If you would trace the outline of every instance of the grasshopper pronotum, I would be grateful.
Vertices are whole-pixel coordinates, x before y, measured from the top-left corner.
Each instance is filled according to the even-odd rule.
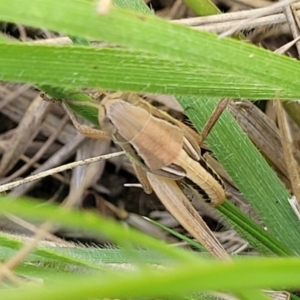
[[[74,115],[70,110],[66,102],[62,102],[76,129],[83,134],[91,138],[104,139],[110,138],[124,150],[132,162],[137,175],[145,191],[149,194],[154,189],[157,195],[176,219],[216,257],[228,258],[228,255],[207,227],[176,183],[175,181],[186,180],[187,184],[191,184],[202,190],[213,206],[220,205],[225,199],[225,191],[219,178],[206,164],[200,153],[200,144],[203,138],[187,126],[173,118],[166,113],[152,106],[135,94],[123,93],[115,93],[106,96],[99,106],[98,118],[102,130],[95,129],[78,123]]]

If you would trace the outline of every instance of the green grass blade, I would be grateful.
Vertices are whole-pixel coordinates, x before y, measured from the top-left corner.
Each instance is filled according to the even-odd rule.
[[[60,46],[30,45],[15,43],[0,44],[0,63],[2,67],[0,75],[1,80],[34,83],[40,86],[46,85],[51,86],[61,86],[63,91],[65,88],[70,96],[73,89],[83,87],[97,88],[101,87],[109,90],[140,91],[169,94],[193,95],[200,93],[219,96],[221,90],[233,97],[249,94],[257,98],[273,96],[274,90],[266,87],[260,88],[254,88],[250,85],[245,86],[245,78],[235,78],[231,76],[224,77],[224,74],[212,71],[205,65],[201,64],[197,65],[190,63],[183,63],[174,64],[174,61],[140,52],[121,49],[101,49],[76,46]],[[241,84],[245,89],[239,90],[231,85],[234,80],[236,85]]]
[[[114,4],[119,7],[121,8],[134,10],[134,11],[146,14],[150,14],[151,12],[147,5],[146,4],[143,0],[113,0]]]
[[[172,229],[171,229],[164,225],[151,219],[147,218],[148,221],[153,224],[167,232],[172,235],[192,246],[196,249],[200,250],[202,252],[207,252],[207,250],[198,242],[191,238],[189,238],[186,236]]]
[[[122,264],[131,262],[124,250],[111,247],[112,248],[108,248],[86,247],[79,245],[72,247],[62,247],[58,245],[56,246],[52,246],[42,247],[43,250],[50,250],[48,255],[41,255],[37,252],[25,258],[24,263],[32,263],[44,264],[51,263],[54,265],[65,265],[69,264],[91,268],[87,263],[93,264],[92,269],[103,270],[102,266],[105,264]],[[159,264],[168,263],[168,258],[164,259],[155,253],[147,250],[136,250],[136,256],[143,256],[143,262],[146,263]],[[11,248],[1,247],[1,259],[2,261],[7,259],[17,252]],[[78,264],[74,258],[85,261],[85,264]],[[60,258],[63,256],[72,258],[70,260]],[[60,256],[57,258],[56,252]]]
[[[300,63],[289,58],[277,55],[257,47],[231,39],[220,39],[216,36],[206,32],[202,32],[162,20],[153,16],[143,15],[115,8],[107,15],[99,17],[93,3],[73,0],[57,1],[34,0],[30,1],[11,0],[10,5],[0,4],[0,19],[13,22],[60,31],[73,35],[97,39],[119,44],[137,50],[147,51],[158,56],[162,56],[176,65],[175,61],[180,60],[182,65],[186,63],[199,64],[209,73],[213,72],[215,76],[224,80],[234,82],[234,86],[230,85],[230,91],[222,90],[223,96],[236,96],[254,98],[259,98],[258,91],[265,90],[265,96],[274,97],[278,93],[282,99],[294,98],[299,95],[298,83],[294,80],[300,71]],[[144,80],[144,91],[150,91],[148,81]],[[198,91],[209,95],[209,88],[203,89]],[[70,81],[65,81],[60,84],[69,84]],[[76,74],[72,81],[76,82]],[[247,89],[248,93],[244,93],[243,89]],[[173,91],[165,90],[165,94]],[[265,67],[272,65],[272,69]],[[112,69],[109,73],[116,72]]]
[[[71,264],[88,268],[97,269],[101,269],[101,267],[93,264],[84,259],[79,259],[73,256],[68,255],[63,253],[56,252],[55,249],[49,249],[41,247],[38,247],[34,249],[33,253],[38,257],[39,257],[50,260],[50,259],[54,260],[58,263]],[[5,259],[5,256],[3,254],[4,249],[7,248],[11,249],[18,250],[23,246],[23,242],[20,241],[16,239],[11,238],[3,234],[0,234],[1,259]]]
[[[36,288],[38,289],[40,299],[80,299],[103,298],[156,297],[174,297],[191,293],[208,291],[210,290],[227,291],[238,293],[240,289],[251,292],[252,289],[269,288],[267,289],[297,288],[300,284],[300,259],[296,258],[267,258],[257,258],[255,259],[241,259],[231,262],[212,261],[211,263],[204,266],[196,260],[192,264],[191,262],[178,266],[175,273],[174,269],[160,271],[148,269],[143,270],[143,273],[139,272],[125,272],[119,276],[107,276],[104,280],[100,274],[69,278],[58,277],[56,282]],[[22,290],[2,291],[1,298],[5,300],[19,299],[24,300],[34,299],[36,295],[36,289],[31,286]],[[64,282],[63,286],[56,283],[60,281]]]
[[[249,242],[249,244],[261,254],[267,256],[273,255],[275,254],[279,256],[293,256],[294,253],[289,248],[285,246],[251,219],[242,212],[235,206],[227,200],[221,205],[216,208],[222,215],[226,220],[243,238]]]
[[[249,139],[244,134],[228,112],[225,112],[206,139],[211,148],[241,191],[245,197],[253,207],[264,222],[267,229],[276,239],[284,244],[295,253],[299,253],[300,243],[299,221],[293,211],[288,202],[289,195],[281,182]],[[190,108],[185,111],[200,132],[218,102],[218,99],[192,98],[179,98],[179,101],[184,108]]]
[[[197,14],[197,15],[202,16],[206,16],[220,13],[220,10],[216,7],[212,1],[208,0],[184,0],[185,4]]]
[[[191,253],[179,249],[169,248],[167,244],[146,236],[134,230],[130,230],[115,222],[102,218],[98,215],[93,213],[74,211],[62,207],[58,207],[54,205],[46,204],[36,209],[37,202],[26,200],[24,198],[16,200],[11,198],[2,196],[0,199],[0,212],[8,212],[20,216],[27,217],[31,219],[40,221],[49,220],[53,222],[57,222],[65,226],[73,228],[80,228],[90,233],[98,234],[106,236],[119,245],[126,247],[129,243],[139,245],[151,250],[155,250],[159,254],[164,255],[170,259],[185,260],[183,261],[193,260],[195,256]]]

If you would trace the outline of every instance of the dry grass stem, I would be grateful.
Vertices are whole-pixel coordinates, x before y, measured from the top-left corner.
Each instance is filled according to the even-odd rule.
[[[218,33],[224,32],[220,37],[224,37],[230,35],[237,31],[241,30],[258,28],[264,26],[270,26],[278,24],[283,24],[287,22],[287,18],[283,12],[283,6],[294,1],[284,1],[284,3],[280,2],[275,5],[267,7],[250,10],[234,12],[230,12],[225,14],[214,15],[210,16],[189,18],[180,20],[176,20],[172,21],[172,22],[197,28],[197,29],[207,31]],[[295,3],[294,9],[298,17],[300,16],[300,12],[298,11],[300,7],[300,3]]]
[[[275,53],[282,54],[286,53],[287,51],[299,41],[300,41],[300,36],[299,36],[292,41],[286,44],[274,51]]]
[[[290,180],[292,186],[292,190],[294,195],[300,204],[300,185],[299,166],[296,161],[294,157],[293,150],[293,142],[291,132],[289,126],[287,122],[287,118],[281,103],[278,99],[276,102],[277,114],[280,131],[282,146],[286,164]]]
[[[103,160],[119,156],[125,154],[122,150],[121,152],[118,152],[100,156],[78,161],[64,165],[48,170],[26,178],[3,185],[0,186],[0,192],[3,192],[24,184],[27,183],[46,177],[50,175],[80,166],[86,165],[89,164]]]
[[[268,14],[272,14],[277,11],[278,8],[281,9],[290,4],[294,2],[296,2],[296,0],[284,0],[282,1],[277,3],[270,6],[266,8],[266,11],[263,11],[257,12],[250,18],[240,22],[240,24],[235,25],[237,26],[232,26],[232,28],[225,31],[223,31],[223,33],[219,35],[220,38],[224,38],[225,37],[230,36],[236,32],[240,31],[241,30],[247,25],[251,25],[253,21],[259,18]]]
[[[286,16],[287,22],[289,26],[291,32],[294,39],[297,39],[299,36],[299,28],[295,18],[297,19],[297,17],[296,13],[292,8],[290,5],[288,5],[283,8],[285,16]],[[297,40],[295,43],[297,49],[298,55],[299,57],[300,51],[300,44]],[[293,13],[294,11],[295,13]]]
[[[24,165],[11,175],[3,180],[1,182],[1,186],[2,185],[11,181],[20,176],[24,173],[39,160],[48,148],[57,138],[61,133],[61,132],[67,123],[68,119],[69,120],[67,116],[65,116],[60,122],[57,127],[57,131],[53,131],[53,132],[49,137],[35,155],[30,159]]]
[[[67,143],[63,146],[46,161],[35,170],[31,175],[35,175],[54,167],[61,165],[66,159],[70,158],[82,143],[86,140],[84,136],[77,134],[79,135],[76,135],[71,139],[69,143]],[[10,196],[17,197],[22,195],[29,191],[38,181],[37,179],[26,184],[18,186],[15,188],[9,194]],[[55,176],[60,175],[56,173],[52,175]],[[65,178],[62,182],[66,182]]]

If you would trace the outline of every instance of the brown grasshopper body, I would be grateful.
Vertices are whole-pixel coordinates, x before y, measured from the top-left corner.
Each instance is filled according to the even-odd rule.
[[[124,96],[128,95],[123,93],[122,99],[119,94],[113,94],[102,101],[101,109],[99,109],[99,120],[103,128],[111,133],[114,141],[118,144],[126,151],[133,162],[141,167],[145,171],[179,180],[180,179],[186,178],[204,191],[213,206],[219,205],[225,200],[225,192],[220,180],[216,180],[212,170],[206,170],[197,160],[202,159],[200,155],[200,148],[196,140],[197,134],[185,125],[166,114],[153,107],[146,102],[129,94],[127,101],[122,100]]]
[[[204,245],[215,257],[229,259],[228,255],[189,201],[179,183],[183,181],[204,193],[206,199],[214,206],[219,205],[225,200],[225,192],[220,179],[209,167],[201,157],[200,150],[201,136],[185,125],[162,111],[155,108],[135,94],[116,93],[105,96],[98,108],[99,112],[98,118],[102,131],[78,124],[74,115],[64,101],[63,104],[77,130],[88,137],[100,139],[112,138],[125,152],[132,162],[138,178],[146,192],[151,193],[153,188],[162,202],[175,218],[180,222],[182,226]]]
[[[102,127],[105,128],[106,118],[109,119],[117,130],[113,135],[115,142],[119,144],[122,148],[122,141],[119,141],[117,135],[121,136],[127,143],[131,144],[147,167],[151,170],[155,171],[171,165],[178,156],[183,146],[183,132],[179,128],[160,119],[155,118],[147,111],[140,107],[136,107],[129,103],[122,100],[117,101],[113,99],[105,102],[102,104],[106,111],[106,117],[101,122]],[[129,116],[131,117],[124,118],[124,116]]]

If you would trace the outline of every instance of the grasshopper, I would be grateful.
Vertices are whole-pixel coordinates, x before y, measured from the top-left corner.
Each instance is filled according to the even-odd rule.
[[[133,164],[136,174],[146,193],[151,193],[153,189],[166,207],[181,224],[186,229],[204,245],[214,256],[227,259],[229,256],[211,232],[184,194],[177,183],[183,181],[201,190],[207,200],[214,206],[220,205],[226,198],[225,191],[217,174],[210,169],[201,156],[200,147],[203,137],[181,122],[173,118],[168,114],[154,107],[135,94],[118,92],[119,93],[108,94],[102,101],[98,108],[98,118],[102,130],[79,124],[67,103],[63,101],[63,106],[69,115],[74,125],[79,132],[91,138],[104,139],[111,139],[123,149]]]

